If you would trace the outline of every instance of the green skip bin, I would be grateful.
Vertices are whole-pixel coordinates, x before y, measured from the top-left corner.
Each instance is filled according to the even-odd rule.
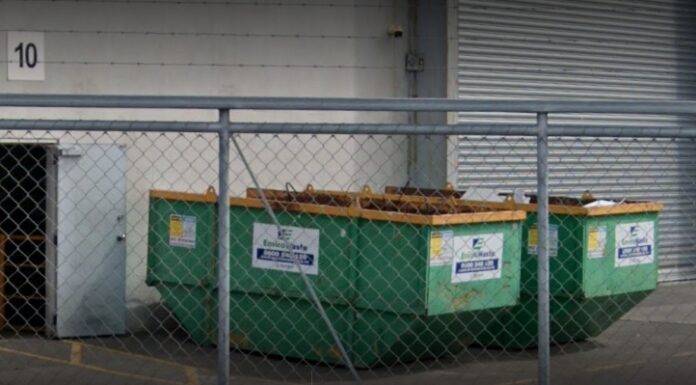
[[[587,193],[581,198],[551,197],[549,201],[549,226],[551,340],[554,344],[582,340],[599,335],[656,289],[659,248],[658,243],[659,226],[658,215],[662,208],[661,204],[649,202],[614,202],[597,200]],[[473,321],[482,332],[476,336],[477,344],[492,347],[520,349],[537,346],[537,312],[537,206],[533,196],[529,204],[516,203],[509,198],[503,202],[469,201],[467,204],[499,209],[525,210],[528,214],[523,226],[523,237],[520,303],[516,306],[480,313]],[[386,191],[395,192],[399,188],[391,187]]]
[[[522,237],[521,226],[527,214],[522,210],[494,209],[432,202],[409,197],[394,197],[365,190],[359,193],[316,191],[310,187],[302,192],[263,190],[282,226],[280,230],[274,226],[255,190],[249,190],[245,198],[230,198],[231,344],[237,349],[329,363],[344,363],[339,351],[309,295],[297,267],[298,262],[314,286],[320,301],[355,365],[359,367],[385,365],[456,353],[473,342],[480,331],[472,325],[489,310],[510,307],[519,304]],[[214,344],[216,335],[215,248],[216,197],[214,193],[194,194],[151,190],[149,218],[148,284],[157,288],[165,303],[194,340],[201,344]]]

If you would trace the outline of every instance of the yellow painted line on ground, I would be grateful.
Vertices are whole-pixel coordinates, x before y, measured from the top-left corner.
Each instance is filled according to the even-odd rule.
[[[97,372],[107,374],[152,382],[174,385],[190,385],[188,383],[162,379],[154,377],[140,375],[124,372],[108,369],[92,365],[88,365],[80,363],[75,363],[48,356],[0,347],[0,352],[2,352],[32,358],[49,362],[57,363]]]
[[[625,367],[639,365],[643,365],[648,362],[644,360],[639,361],[634,361],[626,363],[611,364],[589,368],[584,370],[586,372],[596,372],[615,369]],[[527,378],[525,379],[517,380],[515,381],[496,384],[497,385],[516,385],[534,383],[538,380],[535,378]]]
[[[640,365],[644,365],[649,362],[646,360],[641,360],[637,361],[634,361],[623,363],[612,364],[588,368],[583,371],[587,372],[596,372],[615,369],[632,366]],[[511,382],[500,383],[495,385],[514,385],[532,383],[536,382],[536,378],[530,378],[518,380]],[[696,352],[680,352],[672,355],[672,357],[686,357],[696,355]]]
[[[610,370],[624,367],[640,365],[644,365],[649,362],[646,360],[640,360],[624,363],[613,364],[589,368],[584,371],[589,372],[595,372],[605,370]],[[679,352],[681,353],[676,353],[671,356],[676,358],[680,357],[687,357],[696,354],[696,352]]]
[[[191,366],[172,361],[130,352],[107,347],[85,343],[80,341],[74,340],[65,340],[64,342],[72,344],[73,343],[78,343],[87,348],[113,353],[129,356],[139,359],[146,360],[152,362],[175,367],[181,368],[184,370]]]
[[[75,340],[67,340],[63,342],[70,343],[73,347],[76,345],[80,346],[80,350],[83,346],[87,348],[98,350],[110,353],[118,354],[135,358],[141,360],[146,360],[155,363],[176,367],[182,369],[187,379],[187,385],[199,385],[198,374],[198,370],[192,366],[181,364],[176,362],[158,358],[130,352],[107,347],[89,344]],[[72,358],[72,350],[71,352],[71,360]]]
[[[598,366],[586,369],[585,372],[594,372],[614,369],[619,368],[631,366],[642,365],[646,364],[648,362],[645,360],[641,360],[639,361],[635,361],[624,363],[612,364],[600,366]]]
[[[81,364],[82,362],[82,344],[78,342],[72,342],[71,344],[70,359],[70,363],[73,364]]]
[[[197,369],[194,367],[189,366],[184,369],[187,379],[187,384],[190,385],[200,385]]]
[[[67,343],[73,343],[73,342],[81,344],[84,348],[93,348],[97,350],[101,350],[107,352],[116,353],[131,356],[140,359],[171,366],[178,367],[183,369],[188,381],[188,382],[183,385],[196,385],[200,384],[198,375],[201,370],[188,365],[183,364],[158,358],[135,353],[128,352],[112,348],[105,347],[97,345],[89,344],[75,340],[63,340]],[[231,376],[231,378],[236,378],[241,380],[246,379],[252,379],[259,382],[267,382],[270,384],[276,384],[277,380],[271,380],[260,377],[256,377],[252,376],[248,377],[235,376]],[[301,385],[301,383],[293,382],[288,382],[288,385]],[[195,378],[192,378],[193,374],[195,374]],[[208,370],[205,371],[213,373]]]
[[[498,384],[496,385],[520,385],[525,384],[534,383],[538,380],[535,378],[526,378],[528,379],[524,379],[516,380],[511,382],[507,382]]]

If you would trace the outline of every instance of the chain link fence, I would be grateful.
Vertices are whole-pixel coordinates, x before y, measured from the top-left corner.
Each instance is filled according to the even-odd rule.
[[[224,110],[218,123],[6,121],[0,139],[0,383],[154,383],[179,384],[348,383],[469,383],[492,384],[559,383],[687,383],[696,349],[692,284],[658,284],[662,251],[674,246],[669,231],[672,208],[651,192],[661,175],[648,170],[642,178],[622,179],[611,161],[627,158],[646,163],[636,145],[654,150],[694,142],[682,132],[679,140],[642,134],[640,139],[601,138],[601,131],[578,131],[579,137],[561,137],[541,112],[538,126],[434,126],[337,124],[229,124]],[[592,172],[574,172],[570,142],[590,141],[586,156],[599,156]],[[412,181],[413,174],[426,175],[438,157],[457,179]],[[413,159],[413,147],[424,143],[434,159]],[[519,149],[538,138],[531,154]],[[566,188],[571,177],[586,188]],[[416,103],[394,109],[433,108]],[[277,101],[262,99],[263,107],[272,108]],[[687,169],[693,158],[677,165]]]

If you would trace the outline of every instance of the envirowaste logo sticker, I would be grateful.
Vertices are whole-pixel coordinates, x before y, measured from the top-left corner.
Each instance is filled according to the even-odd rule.
[[[616,242],[615,265],[617,267],[654,263],[654,222],[649,222],[640,222],[636,223],[620,224],[616,226]]]
[[[256,268],[299,273],[298,266],[305,274],[318,275],[319,243],[320,233],[318,229],[284,226],[278,227],[270,224],[254,223],[253,230],[252,259],[252,266]]]
[[[479,251],[482,249],[483,245],[482,239],[480,238],[474,238],[472,241],[472,246],[473,250],[478,251]]]
[[[483,234],[471,236],[458,236],[454,238],[454,251],[455,255],[452,262],[451,283],[467,282],[500,278],[502,269],[503,237],[503,233],[495,233],[493,234]]]

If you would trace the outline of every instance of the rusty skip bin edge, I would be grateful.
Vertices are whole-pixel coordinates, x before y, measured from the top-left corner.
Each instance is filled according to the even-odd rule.
[[[273,209],[295,212],[342,217],[362,218],[372,220],[435,226],[441,226],[473,223],[494,222],[521,221],[526,218],[525,210],[472,205],[467,202],[458,203],[456,207],[465,210],[477,209],[472,212],[466,212],[446,214],[428,214],[381,210],[361,207],[358,199],[354,199],[355,203],[343,207],[312,203],[304,203],[279,200],[277,194],[285,192],[280,190],[264,190],[270,205]],[[218,199],[214,189],[210,188],[202,194],[163,190],[150,190],[149,194],[150,198],[178,201],[215,204]],[[346,197],[352,199],[359,196],[363,199],[380,199],[384,201],[397,204],[436,203],[418,198],[407,198],[399,200],[397,196],[389,194],[344,193],[321,191],[320,193]],[[260,209],[264,207],[261,199],[254,197],[230,197],[229,206],[256,208]],[[248,195],[252,196],[255,194],[248,191]]]
[[[588,208],[580,206],[559,205],[553,204],[548,205],[550,214],[562,214],[569,215],[586,216],[590,217],[651,212],[659,212],[663,210],[664,205],[656,202],[627,202],[609,206]],[[471,204],[490,208],[516,210],[523,210],[526,212],[537,212],[537,204],[526,204],[511,202],[468,201]]]

